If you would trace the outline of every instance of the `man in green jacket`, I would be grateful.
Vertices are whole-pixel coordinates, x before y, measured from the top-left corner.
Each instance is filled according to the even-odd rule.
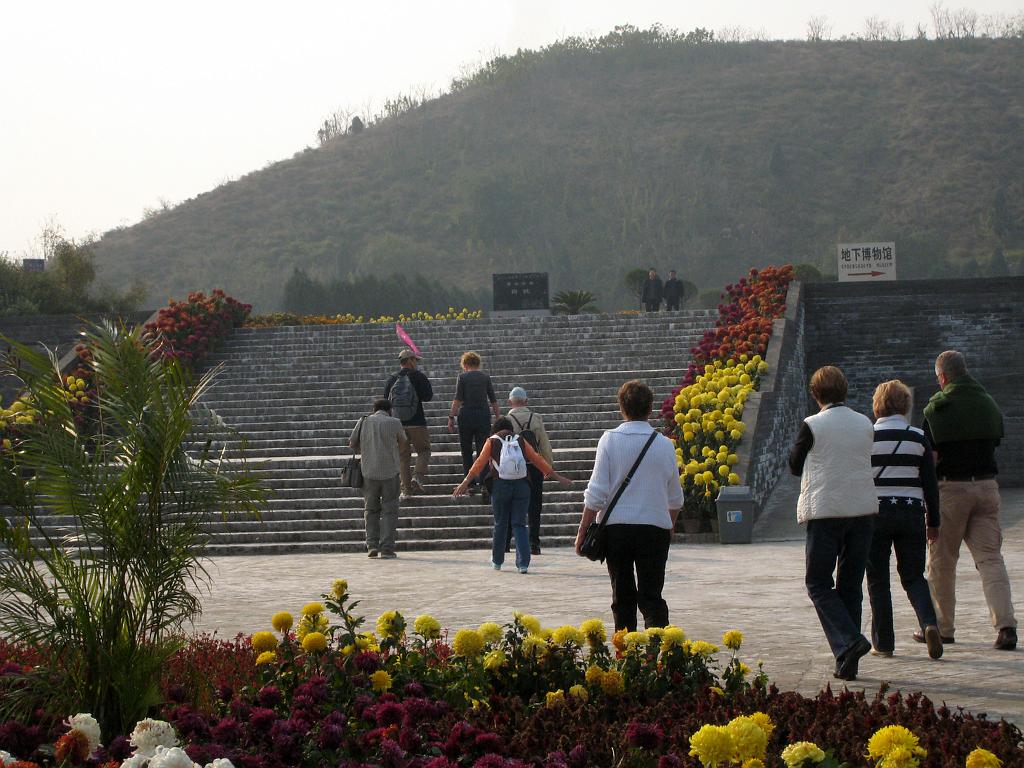
[[[941,523],[937,540],[929,545],[928,579],[938,619],[938,627],[944,643],[954,643],[955,575],[961,542],[966,542],[980,575],[993,626],[998,631],[994,647],[1001,650],[1014,650],[1017,644],[1016,622],[1011,597],[1010,581],[1001,552],[1002,534],[999,519],[1000,497],[996,476],[995,450],[1003,436],[1003,419],[998,407],[985,388],[968,374],[964,356],[957,350],[941,352],[936,360],[935,371],[941,390],[932,397],[925,408],[925,430],[936,452],[936,471],[939,479]]]

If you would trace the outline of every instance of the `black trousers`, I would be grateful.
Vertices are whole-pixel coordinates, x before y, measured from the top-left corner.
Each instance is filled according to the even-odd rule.
[[[527,468],[531,491],[528,512],[528,520],[529,538],[531,549],[540,549],[540,520],[543,501],[543,487],[544,477],[541,471],[530,464]],[[511,549],[512,531],[510,524],[506,539],[506,550]]]
[[[665,307],[666,311],[678,311],[680,306],[680,299],[665,299]]]
[[[902,500],[894,505],[884,498],[880,503],[879,514],[874,522],[873,535],[866,570],[869,599],[872,611],[872,641],[875,648],[892,652],[895,645],[890,579],[890,552],[895,551],[900,581],[915,612],[921,628],[938,623],[925,574],[927,548],[924,509],[921,503],[908,503]]]
[[[660,305],[661,303],[659,299],[658,301],[645,301],[645,310],[649,312],[655,312],[659,311]]]
[[[618,524],[613,523],[606,526],[604,534],[606,538],[606,563],[612,587],[612,610],[616,631],[623,628],[634,632],[638,627],[637,610],[644,616],[644,627],[666,627],[669,621],[668,606],[662,595],[665,578],[665,572],[672,530],[650,525]]]
[[[479,455],[490,433],[490,412],[485,408],[463,407],[459,410],[457,424],[464,475],[468,473],[474,461],[475,455]]]

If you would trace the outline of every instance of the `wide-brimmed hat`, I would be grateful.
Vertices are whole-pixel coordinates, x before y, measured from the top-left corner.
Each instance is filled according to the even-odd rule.
[[[414,353],[411,349],[406,348],[401,351],[398,356],[399,361],[402,362],[410,359],[417,360],[423,359],[418,355]]]

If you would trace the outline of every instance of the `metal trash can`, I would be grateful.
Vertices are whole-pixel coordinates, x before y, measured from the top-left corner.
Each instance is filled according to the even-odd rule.
[[[757,505],[748,486],[726,486],[721,489],[716,500],[716,505],[719,524],[719,539],[721,544],[750,544],[752,539],[752,531],[757,512]]]

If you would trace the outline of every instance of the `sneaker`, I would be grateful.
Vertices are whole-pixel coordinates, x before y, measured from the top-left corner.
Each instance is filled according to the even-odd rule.
[[[943,654],[943,642],[938,629],[936,625],[929,625],[925,627],[923,632],[928,651],[928,654],[931,659],[939,659]]]
[[[372,549],[368,550],[367,555],[370,558],[377,558],[379,555],[379,551],[376,549]]]
[[[527,574],[528,572],[528,567],[521,567],[517,569],[520,574]]]
[[[393,551],[382,551],[379,556],[382,559],[393,559],[397,558],[397,554]]]
[[[1006,627],[999,629],[996,640],[994,644],[994,648],[1000,650],[1006,650],[1011,651],[1015,649],[1017,644],[1017,636],[1016,629],[1012,627]]]
[[[415,494],[425,494],[426,492],[423,484],[420,478],[416,476],[414,476],[411,481],[411,492]]]
[[[492,568],[496,571],[500,571],[503,565],[499,563],[495,563],[492,559],[491,564]]]

